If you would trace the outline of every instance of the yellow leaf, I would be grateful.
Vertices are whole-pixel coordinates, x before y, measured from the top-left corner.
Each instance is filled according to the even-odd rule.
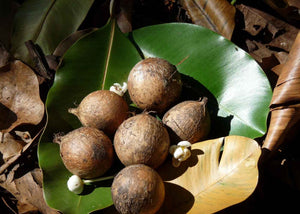
[[[188,160],[184,162],[177,168],[173,167],[170,161],[169,161],[157,170],[164,180],[166,185],[166,197],[165,202],[160,212],[163,213],[213,213],[240,202],[244,200],[250,196],[256,187],[258,180],[258,171],[257,164],[261,151],[260,147],[254,139],[238,136],[229,136],[227,137],[209,140],[193,144],[191,148],[192,155]]]

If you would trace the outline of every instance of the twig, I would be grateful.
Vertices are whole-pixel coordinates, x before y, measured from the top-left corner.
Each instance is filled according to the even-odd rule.
[[[25,43],[25,44],[34,63],[35,68],[35,72],[40,76],[48,80],[51,80],[53,77],[54,72],[50,69],[44,54],[43,53],[40,47],[36,44],[35,44],[30,40],[26,42]]]
[[[2,200],[5,205],[15,214],[17,214],[17,212],[11,208],[4,198],[5,197],[1,197]]]

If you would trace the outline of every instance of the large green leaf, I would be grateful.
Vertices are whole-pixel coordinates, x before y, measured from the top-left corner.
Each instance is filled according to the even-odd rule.
[[[231,135],[239,135],[253,138],[261,136],[266,132],[266,121],[272,94],[269,82],[264,73],[257,63],[247,54],[228,40],[221,36],[204,28],[195,25],[174,23],[175,24],[165,24],[152,26],[139,29],[133,32],[133,38],[146,57],[159,57],[164,58],[175,64],[180,72],[189,76],[201,83],[192,84],[193,90],[189,93],[194,93],[199,95],[204,94],[210,98],[210,109],[213,119],[213,128],[212,133],[213,137]]]
[[[151,56],[165,58],[177,66],[182,75],[184,84],[183,99],[195,99],[200,96],[204,95],[209,97],[208,107],[212,117],[212,133],[210,137],[233,135],[240,135],[252,138],[263,135],[266,130],[266,121],[271,94],[271,88],[265,75],[256,62],[248,55],[229,41],[218,35],[204,28],[188,24],[166,24],[147,27],[134,31],[132,37],[134,45],[115,27],[115,22],[111,21],[101,29],[87,35],[72,46],[64,56],[62,65],[56,74],[55,81],[50,91],[46,102],[48,113],[48,124],[39,145],[39,162],[44,174],[44,191],[46,200],[49,205],[66,213],[86,213],[93,210],[106,207],[112,204],[108,187],[100,186],[88,195],[78,196],[66,190],[66,181],[70,174],[64,167],[59,156],[59,150],[58,145],[52,143],[53,133],[67,132],[80,126],[78,119],[73,115],[68,113],[68,109],[79,104],[83,97],[92,91],[99,89],[108,89],[113,83],[126,81],[130,70],[141,58],[137,52],[141,51],[147,58]],[[136,48],[142,49],[137,51]]]
[[[44,174],[44,193],[46,201],[50,206],[59,210],[66,214],[87,213],[91,211],[106,207],[112,204],[110,190],[110,186],[101,186],[97,188],[89,194],[79,196],[67,190],[66,183],[70,174],[65,168],[59,155],[59,146],[52,142],[54,133],[64,132],[66,133],[80,126],[78,119],[75,116],[68,113],[68,108],[72,108],[81,101],[84,96],[93,91],[101,89],[107,89],[115,82],[121,82],[126,81],[129,70],[141,59],[137,51],[130,41],[116,28],[114,20],[99,30],[89,34],[77,42],[68,50],[64,56],[62,65],[58,70],[56,74],[54,83],[48,95],[46,103],[48,112],[48,124],[39,145],[39,162]]]
[[[16,57],[28,62],[28,52],[24,43],[29,40],[31,40],[40,46],[45,54],[51,54],[55,49],[59,42],[65,38],[70,34],[77,30],[77,29],[84,19],[94,0],[74,0],[70,2],[69,0],[27,0],[22,5],[17,12],[15,16],[12,40],[12,47],[11,51],[14,55]]]

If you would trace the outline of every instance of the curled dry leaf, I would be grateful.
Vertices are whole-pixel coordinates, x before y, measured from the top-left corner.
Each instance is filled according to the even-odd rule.
[[[186,0],[180,0],[180,3],[189,14],[192,20],[195,24],[203,26],[215,32],[220,34],[226,38],[230,40],[235,26],[235,7],[230,4],[227,0],[209,0],[211,1],[203,0],[196,0],[192,1]]]
[[[134,1],[132,0],[115,0],[114,3],[115,4],[113,10],[113,15],[116,18],[118,26],[123,33],[127,33],[132,31],[132,21],[133,5]]]
[[[282,17],[283,17],[290,22],[297,24],[299,24],[300,19],[300,15],[298,11],[299,8],[300,10],[300,1],[298,0],[264,0],[265,3],[275,11]]]
[[[244,22],[244,29],[242,29],[251,35],[246,39],[246,43],[248,50],[247,52],[256,60],[267,74],[271,81],[272,85],[275,85],[277,80],[278,75],[280,74],[279,67],[274,67],[286,62],[288,54],[296,37],[298,32],[297,28],[271,15],[257,9],[242,4],[236,6],[239,11],[243,14]],[[272,70],[273,72],[269,73]]]
[[[278,148],[282,143],[286,141],[292,137],[296,127],[300,120],[300,56],[300,33],[298,33],[297,37],[293,46],[289,54],[287,62],[282,66],[282,70],[273,93],[270,107],[271,113],[271,117],[269,129],[266,138],[264,142],[263,147],[272,151]]]
[[[48,55],[46,56],[46,60],[50,69],[56,71],[58,68],[61,62],[63,56],[70,47],[76,42],[80,39],[97,30],[97,28],[90,28],[78,31],[77,31],[71,34],[66,38],[60,42],[54,51],[52,55]]]
[[[2,157],[2,160],[0,160],[1,163],[6,163],[9,159],[22,151],[23,147],[26,143],[21,140],[17,140],[9,133],[1,133],[0,131],[0,153]]]
[[[271,34],[272,39],[268,45],[272,47],[281,49],[286,52],[290,51],[292,45],[297,35],[298,29],[288,24],[281,20],[277,19],[277,18],[257,9],[241,4],[237,6],[237,9],[241,11],[244,16],[245,24],[245,30],[253,36],[258,35],[262,30],[266,30],[265,34]]]
[[[204,141],[196,143],[191,146],[191,156],[177,168],[173,167],[170,160],[157,170],[165,182],[166,190],[165,202],[159,213],[214,213],[234,204],[241,202],[250,196],[256,187],[258,180],[258,169],[257,164],[261,151],[257,142],[249,138],[238,136],[229,136],[227,137]]]
[[[10,63],[10,69],[6,71],[0,71],[0,131],[4,132],[8,132],[17,126],[21,124],[32,124],[36,125],[42,120],[44,113],[44,105],[40,98],[39,91],[39,87],[38,80],[36,76],[32,70],[26,65],[20,61],[17,60]]]

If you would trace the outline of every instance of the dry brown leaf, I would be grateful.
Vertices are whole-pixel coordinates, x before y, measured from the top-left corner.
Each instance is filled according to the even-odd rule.
[[[194,24],[200,25],[212,30],[230,40],[234,29],[235,23],[235,7],[230,4],[227,0],[192,0],[194,1],[186,0],[180,0],[180,3],[189,14]]]
[[[58,212],[48,207],[43,197],[42,186],[42,174],[41,169],[35,169],[27,173],[20,178],[14,179],[15,171],[20,167],[17,164],[9,173],[7,176],[3,174],[0,177],[0,185],[12,194],[18,201],[18,212],[21,213],[35,212],[39,211],[41,213],[57,214]]]
[[[271,33],[272,39],[268,46],[279,48],[285,51],[289,52],[296,37],[298,29],[282,21],[277,18],[257,9],[248,6],[242,5],[237,5],[237,8],[243,13],[245,22],[245,30],[251,34],[252,36],[256,36],[258,34],[264,29]]]
[[[285,18],[286,19],[290,22],[292,22],[296,24],[300,21],[300,15],[298,11],[299,8],[300,10],[300,1],[298,0],[264,0],[264,2],[280,15],[280,16]]]
[[[119,10],[117,11],[116,18],[118,26],[123,33],[127,33],[132,31],[132,22],[133,4],[133,0],[119,0],[118,4]]]
[[[36,125],[42,120],[44,113],[44,105],[40,98],[39,91],[39,87],[38,80],[36,76],[32,70],[26,65],[20,61],[16,60],[16,61],[10,63],[10,69],[5,71],[1,70],[0,73],[0,131],[4,132],[9,132],[17,126],[21,124],[32,124]]]
[[[41,181],[42,178],[41,173],[42,175],[41,169],[36,169],[15,180],[16,187],[21,196],[19,199],[18,203],[18,207],[19,213],[24,213],[29,211],[25,208],[29,208],[28,207],[23,205],[30,205],[38,210],[42,213],[56,213],[58,212],[52,209],[47,206],[45,201],[43,198],[43,194],[41,186],[42,180]],[[23,208],[24,210],[21,209]]]
[[[26,143],[20,140],[16,140],[10,133],[1,133],[0,131],[0,153],[2,156],[2,160],[0,160],[0,162],[4,163],[6,162],[12,157],[18,154],[22,151],[23,147]]]
[[[10,58],[10,54],[9,53],[1,42],[0,40],[0,68],[6,65],[8,62]]]
[[[299,10],[300,8],[300,1],[298,0],[286,0],[288,5],[290,6],[297,7]]]
[[[300,119],[300,52],[300,33],[298,33],[297,37],[293,46],[290,52],[287,62],[282,66],[282,70],[273,93],[273,95],[270,107],[271,112],[271,116],[270,125],[263,147],[272,151],[276,149],[283,143],[287,140],[292,137],[295,130],[295,125],[299,123]]]

